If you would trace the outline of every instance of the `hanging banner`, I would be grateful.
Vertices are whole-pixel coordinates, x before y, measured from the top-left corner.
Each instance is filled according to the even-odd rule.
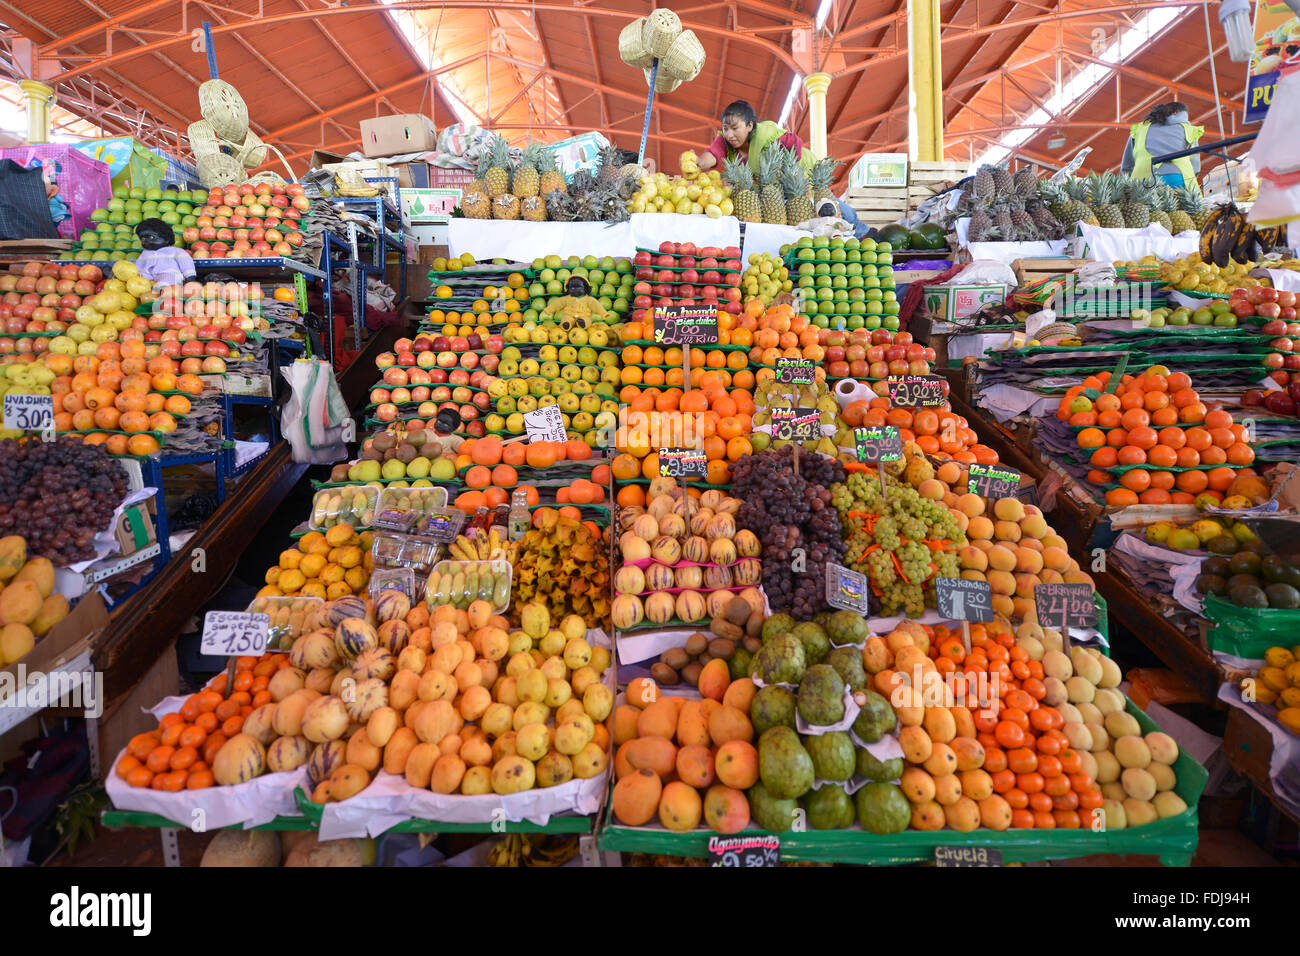
[[[1266,115],[1279,73],[1279,66],[1291,56],[1286,47],[1300,42],[1300,19],[1280,0],[1257,0],[1254,23],[1255,47],[1248,69],[1244,121],[1250,123],[1261,122]]]

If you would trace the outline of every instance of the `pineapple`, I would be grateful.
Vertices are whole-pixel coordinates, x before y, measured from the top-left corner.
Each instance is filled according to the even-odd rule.
[[[1064,228],[1062,224],[1048,207],[1038,200],[1031,200],[1028,210],[1033,222],[1041,236],[1046,239],[1058,239],[1064,236]]]
[[[1091,225],[1098,225],[1098,219],[1088,204],[1089,192],[1088,183],[1082,179],[1071,179],[1068,185],[1064,187],[1063,192],[1065,199],[1062,209],[1062,213],[1056,217],[1072,229],[1075,223],[1080,222]]]
[[[974,176],[973,191],[976,197],[986,200],[991,199],[995,192],[995,184],[992,174],[993,167],[985,165],[979,168]]]
[[[1150,202],[1151,206],[1151,221],[1159,224],[1172,234],[1174,231],[1170,214],[1176,209],[1176,203],[1171,190],[1164,186],[1159,186],[1151,192]]]
[[[492,199],[492,218],[499,220],[518,220],[520,216],[520,200],[509,192]]]
[[[1040,238],[1039,230],[1033,219],[1017,199],[1009,204],[1011,223],[1020,241],[1034,241]]]
[[[1005,241],[1015,241],[1016,230],[1008,208],[1002,204],[997,204],[992,207],[994,227],[1001,238]]]
[[[1152,218],[1149,200],[1151,193],[1150,187],[1138,180],[1131,178],[1125,178],[1120,181],[1121,197],[1120,211],[1127,228],[1144,228],[1150,224]]]
[[[1008,197],[1012,195],[1014,191],[1014,183],[1011,174],[1004,168],[1000,166],[993,166],[990,171],[994,184],[996,197]]]
[[[1118,204],[1120,198],[1117,181],[1111,173],[1098,174],[1094,172],[1089,178],[1089,186],[1092,202],[1092,209],[1101,228],[1125,228],[1125,220]]]
[[[554,152],[549,150],[540,150],[537,162],[537,168],[540,174],[539,195],[546,198],[552,192],[557,190],[563,192],[566,188],[566,184],[563,174],[558,170]]]
[[[1027,200],[1036,196],[1038,189],[1038,180],[1031,167],[1024,166],[1017,171],[1013,178],[1014,193],[1023,200]]]
[[[511,184],[511,193],[521,200],[538,196],[540,183],[537,165],[540,151],[537,146],[530,144],[524,151],[518,165],[514,168]]]
[[[976,209],[971,213],[968,234],[969,241],[974,242],[991,241],[999,237],[987,212],[982,209]]]
[[[831,184],[835,169],[842,163],[830,157],[826,157],[814,163],[809,174],[809,181],[813,194],[813,203],[815,208],[820,206],[825,201],[836,202],[836,198],[831,189]]]
[[[786,219],[789,224],[797,224],[813,218],[814,214],[813,205],[809,198],[807,178],[802,168],[794,157],[793,153],[788,153],[785,159],[781,182],[786,199]]]
[[[781,150],[769,149],[764,152],[759,161],[758,168],[758,182],[760,189],[760,200],[762,207],[762,221],[775,224],[787,225],[784,192],[779,184],[782,166]]]
[[[600,155],[600,164],[598,176],[598,180],[601,185],[611,185],[617,182],[621,174],[620,153],[617,147],[611,145],[601,150]]]
[[[493,138],[489,151],[490,164],[484,176],[488,197],[494,200],[508,193],[510,186],[510,159],[508,142],[502,137],[498,135]]]
[[[1181,223],[1180,231],[1191,229],[1201,230],[1204,226],[1208,215],[1203,198],[1198,191],[1184,188],[1177,191],[1179,209],[1177,213],[1171,215],[1171,221],[1177,226]],[[1191,225],[1186,225],[1183,216],[1191,221]]]
[[[520,216],[524,221],[535,222],[547,222],[547,210],[545,198],[538,196],[531,196],[520,200]]]
[[[729,159],[724,161],[724,175],[733,187],[732,200],[737,218],[744,222],[763,222],[762,209],[758,195],[755,191],[753,174],[746,163],[738,159]]]

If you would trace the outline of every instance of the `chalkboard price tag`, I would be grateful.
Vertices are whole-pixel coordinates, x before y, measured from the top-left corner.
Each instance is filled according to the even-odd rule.
[[[821,437],[821,422],[819,409],[798,407],[790,409],[778,408],[771,410],[772,437],[777,440],[785,440],[801,442],[816,440]]]
[[[826,567],[826,579],[825,598],[832,607],[853,611],[864,615],[868,613],[869,607],[868,581],[865,575],[834,563],[828,563]]]
[[[994,620],[994,614],[991,603],[991,588],[987,582],[956,578],[936,577],[934,581],[936,592],[937,609],[940,616],[946,619],[980,623]]]
[[[561,442],[566,441],[567,437],[561,412],[558,405],[549,405],[524,414],[524,422],[529,443],[544,441]]]
[[[711,867],[777,867],[780,861],[780,837],[773,835],[722,838],[715,836],[711,836],[707,847]]]
[[[658,450],[659,472],[661,477],[668,477],[680,479],[703,479],[707,477],[708,460],[704,450],[665,447]]]
[[[944,379],[936,375],[894,375],[887,378],[890,400],[893,405],[903,407],[925,407],[942,406],[946,401],[944,394]]]
[[[1001,498],[1015,496],[1020,487],[1021,473],[1017,470],[1000,466],[991,466],[971,464],[969,469],[968,492],[988,498]]]
[[[270,632],[269,615],[262,613],[223,611],[212,611],[205,614],[200,651],[202,655],[223,656],[260,656],[265,652]]]
[[[17,429],[25,431],[47,431],[53,429],[54,408],[52,395],[6,394],[3,400],[3,424],[6,429]]]
[[[935,864],[939,867],[999,867],[1003,865],[1002,854],[1000,850],[979,847],[957,846],[936,846],[935,851]]]
[[[1049,583],[1036,585],[1034,591],[1038,622],[1042,628],[1055,630],[1065,635],[1070,628],[1094,628],[1097,621],[1092,588],[1086,584]]]
[[[719,343],[717,309],[683,306],[656,307],[653,311],[653,334],[655,343],[666,345],[714,345]]]
[[[858,461],[870,464],[900,460],[902,456],[902,442],[898,429],[893,426],[876,426],[855,428],[855,442]]]
[[[778,358],[776,362],[775,379],[778,384],[803,385],[812,385],[815,380],[815,365],[812,359]]]

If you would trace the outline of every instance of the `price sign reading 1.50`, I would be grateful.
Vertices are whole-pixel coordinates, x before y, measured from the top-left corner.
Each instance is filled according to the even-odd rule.
[[[262,613],[212,611],[205,614],[200,651],[202,655],[225,656],[259,656],[265,652],[269,634],[269,615]]]

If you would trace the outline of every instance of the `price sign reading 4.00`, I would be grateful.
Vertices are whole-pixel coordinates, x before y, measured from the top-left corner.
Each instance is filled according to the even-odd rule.
[[[857,457],[860,462],[871,464],[900,460],[902,456],[902,442],[898,429],[893,426],[876,426],[855,428],[855,440]]]
[[[815,381],[815,365],[812,359],[796,358],[778,358],[776,362],[775,379],[778,384],[809,385]]]
[[[942,617],[951,620],[980,623],[995,620],[991,602],[991,587],[987,582],[954,578],[936,577],[934,581],[938,614]]]
[[[53,429],[53,418],[54,414],[53,399],[52,395],[5,394],[3,401],[3,424],[6,429],[17,429],[25,431],[48,431]]]
[[[820,413],[817,409],[800,407],[791,409],[777,408],[771,410],[772,437],[776,440],[784,440],[802,442],[816,440],[821,437],[821,424]]]
[[[223,656],[261,656],[265,651],[269,635],[269,615],[261,613],[214,611],[205,614],[200,653],[204,655]]]
[[[904,407],[921,407],[942,406],[946,401],[944,393],[944,379],[936,375],[894,375],[887,378],[890,400],[893,405]]]
[[[660,448],[658,452],[659,472],[661,477],[668,477],[682,479],[703,479],[707,477],[708,461],[705,451],[685,448]]]
[[[1021,473],[1017,470],[1000,466],[990,466],[971,464],[969,468],[968,492],[992,499],[1015,496],[1020,486]]]
[[[1049,583],[1036,585],[1034,591],[1038,622],[1041,627],[1057,631],[1064,635],[1072,628],[1094,628],[1097,622],[1092,589],[1088,584]]]

